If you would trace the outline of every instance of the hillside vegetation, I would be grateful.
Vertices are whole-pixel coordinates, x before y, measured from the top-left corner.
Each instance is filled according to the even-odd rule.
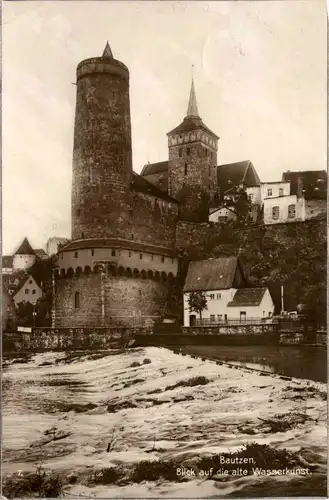
[[[264,285],[268,286],[276,306],[276,312],[280,312],[280,286],[284,285],[284,305],[286,310],[296,310],[298,305],[304,305],[304,310],[311,317],[324,324],[326,320],[326,269],[327,255],[326,248],[327,228],[325,219],[309,221],[302,223],[279,224],[271,226],[257,226],[246,228],[236,228],[229,226],[219,228],[212,231],[202,244],[191,246],[188,252],[188,260],[212,258],[231,255],[239,255],[247,279],[250,286],[257,286]],[[182,280],[179,285],[183,287]]]

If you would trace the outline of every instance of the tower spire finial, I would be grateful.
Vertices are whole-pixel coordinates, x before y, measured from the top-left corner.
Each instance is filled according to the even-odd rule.
[[[192,65],[192,80],[190,93],[187,112],[187,117],[199,117],[195,90],[194,83],[194,65]]]
[[[113,56],[108,40],[105,47],[105,48],[103,52],[102,57],[106,57],[113,58]]]

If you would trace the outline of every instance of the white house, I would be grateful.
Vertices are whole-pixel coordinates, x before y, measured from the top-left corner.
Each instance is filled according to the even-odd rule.
[[[223,207],[216,208],[212,210],[209,216],[209,221],[214,222],[225,223],[229,221],[236,221],[237,217],[236,213],[233,209],[228,206],[221,206]]]
[[[305,221],[305,202],[304,197],[299,195],[290,193],[290,181],[278,181],[276,182],[266,182],[259,185],[248,186],[246,190],[249,200],[253,206],[257,205],[263,209],[263,220],[265,225],[298,221]]]
[[[202,321],[207,324],[224,322],[231,320],[265,319],[272,316],[274,312],[274,304],[267,288],[246,288],[246,283],[241,266],[237,257],[227,257],[198,261],[194,261],[190,262],[183,292],[184,296],[184,326],[189,326],[197,323],[199,319],[198,313],[189,309],[189,297],[192,292],[204,292],[207,300],[207,309],[202,311]]]
[[[21,282],[16,291],[14,292],[13,297],[16,306],[21,302],[26,301],[24,302],[29,302],[34,305],[38,299],[42,297],[42,289],[33,276],[29,276],[24,278]]]

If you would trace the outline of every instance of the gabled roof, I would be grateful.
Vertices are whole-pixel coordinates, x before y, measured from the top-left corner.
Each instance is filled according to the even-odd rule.
[[[146,176],[152,174],[156,174],[169,171],[168,170],[168,161],[163,161],[161,162],[151,163],[144,165],[140,175],[142,176]]]
[[[235,294],[232,301],[227,304],[227,307],[240,307],[257,306],[260,304],[267,289],[265,286],[260,288],[250,288],[238,289]]]
[[[238,265],[238,257],[223,257],[221,258],[217,258],[190,262],[184,286],[184,292],[199,291],[219,290],[232,288],[234,279]]]
[[[214,137],[214,138],[219,139],[219,137],[206,126],[203,122],[201,118],[189,116],[184,118],[183,122],[179,125],[166,134],[169,136],[170,135],[179,133],[184,132],[196,130],[202,130],[208,133]]]
[[[41,284],[34,276],[30,275],[25,276],[21,278],[19,283],[16,287],[15,291],[13,295],[14,296],[22,289],[29,280],[33,279],[36,285],[40,288],[41,288]]]
[[[290,181],[290,190],[291,194],[298,194],[298,183],[301,182],[304,195],[306,200],[311,199],[326,199],[327,187],[327,172],[324,170],[313,170],[311,171],[287,171],[282,174],[282,181]]]
[[[39,259],[46,259],[48,258],[48,254],[46,253],[44,249],[34,249],[34,251],[36,255]]]
[[[29,242],[27,238],[25,237],[23,241],[17,250],[14,255],[35,255],[35,253]]]
[[[245,161],[237,162],[229,164],[221,165],[217,168],[218,181],[218,185],[220,190],[221,196],[230,189],[241,184],[245,186],[260,185],[260,180],[256,171],[250,159]]]
[[[134,172],[133,177],[132,188],[137,191],[140,191],[151,195],[155,197],[167,200],[174,203],[179,203],[176,199],[170,196],[164,191],[163,191],[153,184],[147,181],[145,177],[141,176]]]
[[[13,256],[2,256],[2,268],[12,268],[13,266]]]

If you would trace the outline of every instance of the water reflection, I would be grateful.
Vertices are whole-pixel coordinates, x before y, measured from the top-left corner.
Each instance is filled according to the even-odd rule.
[[[287,376],[312,380],[322,382],[327,382],[327,353],[325,348],[319,347],[271,346],[187,346],[183,350],[191,354],[193,353],[208,356],[224,361],[266,371],[270,373],[278,373]]]

